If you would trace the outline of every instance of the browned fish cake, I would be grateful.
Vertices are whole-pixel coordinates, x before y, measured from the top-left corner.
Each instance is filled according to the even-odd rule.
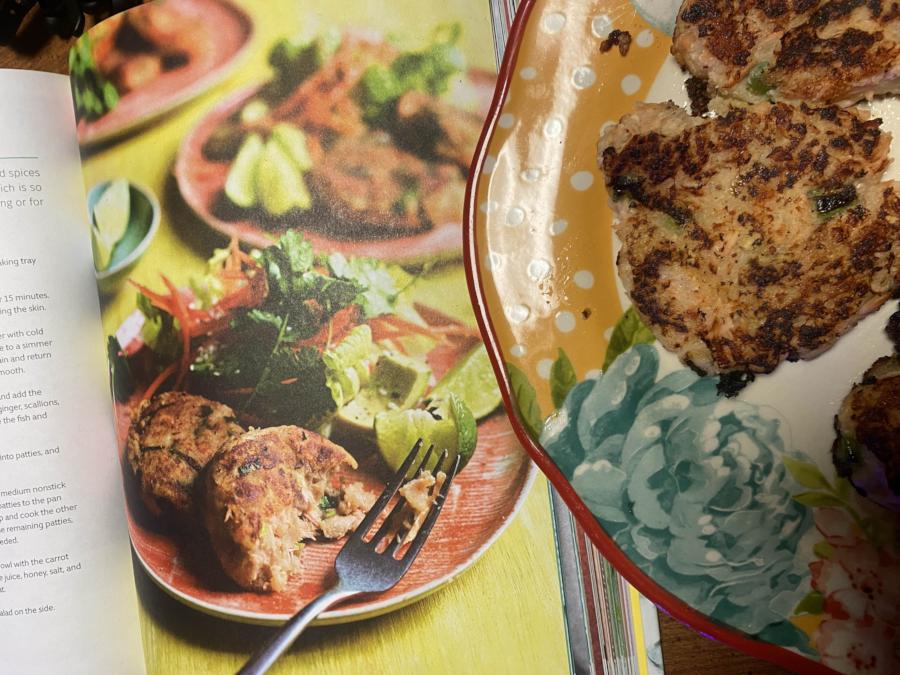
[[[337,495],[331,487],[331,477],[342,465],[357,466],[353,457],[340,447],[315,433],[293,426],[252,430],[227,442],[209,465],[207,474],[204,518],[215,551],[226,573],[242,587],[257,591],[278,591],[284,588],[290,575],[299,565],[295,555],[298,542],[315,537],[326,521],[327,536],[340,537],[359,523],[371,504],[359,495],[358,485],[354,484]],[[323,500],[327,495],[334,497],[334,507],[324,508]],[[334,528],[335,518],[341,519],[339,528]]]
[[[867,314],[879,308],[898,286],[897,243],[900,239],[900,196],[894,183],[878,183],[888,163],[889,134],[880,131],[880,120],[867,120],[858,111],[764,103],[748,108],[720,108],[720,116],[711,120],[694,117],[673,104],[640,104],[599,140],[599,159],[615,215],[614,228],[623,245],[617,261],[620,278],[641,317],[664,346],[698,373],[769,373],[783,360],[811,359],[825,351]]]
[[[321,163],[309,172],[310,187],[328,208],[319,227],[335,238],[355,238],[384,239],[417,234],[459,219],[459,208],[465,189],[465,182],[458,167],[448,163],[432,163],[399,148],[385,131],[373,131],[360,136],[339,139],[326,153]],[[437,142],[437,151],[452,152],[450,142]]]
[[[192,511],[194,484],[198,474],[226,440],[245,431],[234,420],[234,413],[229,407],[202,397],[178,392],[167,392],[140,403],[131,413],[132,423],[127,437],[125,451],[127,464],[138,481],[142,499],[156,516],[166,511],[187,515]]]
[[[865,373],[862,382],[854,386],[843,402],[835,421],[836,439],[832,448],[832,456],[839,475],[849,479],[860,493],[887,508],[900,513],[900,355],[879,358]]]
[[[861,99],[900,90],[900,7],[899,3],[865,0],[685,0],[678,15],[671,53],[693,74],[706,80],[722,94],[756,102],[768,95],[775,100],[796,103],[849,105]]]

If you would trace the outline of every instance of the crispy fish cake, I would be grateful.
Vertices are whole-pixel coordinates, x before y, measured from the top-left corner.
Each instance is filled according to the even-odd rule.
[[[861,383],[854,386],[843,402],[835,421],[836,439],[832,448],[832,455],[838,474],[850,480],[859,492],[892,511],[900,513],[900,356],[895,355],[877,360],[866,372]]]
[[[143,402],[131,412],[132,423],[126,441],[126,460],[139,483],[142,499],[156,516],[167,510],[186,515],[192,510],[194,484],[198,474],[226,440],[245,431],[234,420],[234,412],[228,407],[201,397],[178,392],[166,392]]]
[[[879,308],[898,286],[897,244],[900,239],[900,195],[896,184],[878,182],[888,163],[889,134],[879,131],[880,120],[867,120],[857,111],[763,103],[750,108],[723,108],[716,119],[695,118],[673,104],[639,104],[599,140],[599,158],[615,217],[614,228],[623,245],[617,262],[620,278],[641,317],[667,349],[677,353],[682,362],[703,375],[734,372],[769,373],[783,360],[811,359],[825,351],[867,314]]]
[[[694,75],[705,79],[722,94],[756,102],[768,95],[775,100],[797,103],[849,105],[863,98],[900,90],[900,8],[897,3],[862,0],[685,0],[678,15],[672,50],[677,60]]]
[[[357,463],[345,450],[316,434],[291,425],[273,428],[253,430],[228,441],[210,463],[207,476],[204,516],[214,549],[226,573],[242,587],[257,591],[278,591],[284,588],[290,575],[297,566],[297,542],[314,537],[321,528],[323,514],[320,505],[330,488],[332,476],[343,464],[355,468]],[[361,514],[353,526],[362,520]]]

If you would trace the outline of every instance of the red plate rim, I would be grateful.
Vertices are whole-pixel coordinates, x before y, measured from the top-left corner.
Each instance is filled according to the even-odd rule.
[[[705,636],[751,655],[791,670],[802,675],[837,675],[836,671],[788,649],[752,638],[731,627],[711,621],[708,616],[699,612],[656,583],[631,561],[605,532],[543,448],[528,435],[516,411],[511,385],[505,368],[496,332],[485,302],[475,221],[477,212],[477,185],[488,148],[509,89],[522,40],[531,14],[537,0],[522,0],[511,27],[490,110],[475,152],[466,188],[463,218],[463,249],[467,282],[475,313],[504,401],[511,425],[521,444],[560,494],[571,511],[599,551],[633,587],[672,617]]]
[[[163,104],[158,107],[119,125],[96,131],[97,123],[103,121],[105,116],[83,127],[79,124],[78,141],[80,146],[91,151],[129,135],[186,104],[232,74],[250,54],[255,35],[255,24],[244,9],[228,0],[211,0],[220,7],[223,14],[230,14],[234,24],[242,29],[245,37],[238,49],[219,65],[198,77],[191,85],[164,98]],[[191,0],[202,5],[210,0]]]

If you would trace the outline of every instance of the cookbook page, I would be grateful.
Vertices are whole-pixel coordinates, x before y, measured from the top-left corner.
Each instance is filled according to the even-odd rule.
[[[128,520],[137,559],[148,669],[153,672],[232,672],[261,644],[275,625],[334,584],[333,562],[340,547],[419,436],[448,453],[442,471],[458,458],[463,467],[420,557],[393,590],[349,600],[327,612],[281,666],[357,674],[379,662],[385,671],[468,672],[476,662],[487,671],[560,672],[567,668],[566,639],[546,484],[515,439],[474,320],[462,259],[462,205],[468,170],[496,80],[488,5],[482,0],[322,3],[310,0],[266,4],[220,0],[172,0],[148,4],[105,22],[73,50],[72,74],[105,331],[111,342]],[[443,476],[433,455],[421,484],[423,499]]]
[[[68,80],[62,76],[21,71],[0,71],[0,232],[0,665],[2,672],[39,675],[45,673],[144,673],[144,666],[112,416],[81,175]]]

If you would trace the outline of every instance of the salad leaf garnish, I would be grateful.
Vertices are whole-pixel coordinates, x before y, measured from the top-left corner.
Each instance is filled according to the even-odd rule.
[[[633,304],[626,311],[619,319],[614,326],[602,368],[604,373],[616,358],[632,346],[641,343],[653,344],[655,337],[651,330],[642,322]]]
[[[179,357],[182,349],[182,343],[178,334],[180,326],[177,320],[169,313],[152,305],[151,300],[139,292],[137,299],[137,307],[143,314],[145,319],[141,332],[141,337],[145,344],[149,347],[166,362],[170,362]]]
[[[551,397],[554,407],[558,410],[564,403],[569,391],[577,382],[576,374],[573,366],[570,360],[563,350],[559,347],[558,352],[558,358],[551,367],[550,378]]]
[[[115,336],[109,336],[107,345],[111,384],[113,395],[118,402],[126,402],[135,391],[135,383],[124,351]]]
[[[519,415],[528,434],[535,440],[539,439],[543,426],[543,420],[535,389],[526,376],[516,365],[507,362],[506,365],[515,402]]]
[[[459,23],[437,26],[432,36],[432,44],[421,51],[407,51],[396,58],[390,66],[376,63],[367,69],[352,95],[363,110],[363,117],[367,124],[374,127],[389,128],[395,118],[397,102],[404,94],[413,90],[436,95],[448,92],[450,77],[466,68],[464,58],[456,45],[463,29]]]

